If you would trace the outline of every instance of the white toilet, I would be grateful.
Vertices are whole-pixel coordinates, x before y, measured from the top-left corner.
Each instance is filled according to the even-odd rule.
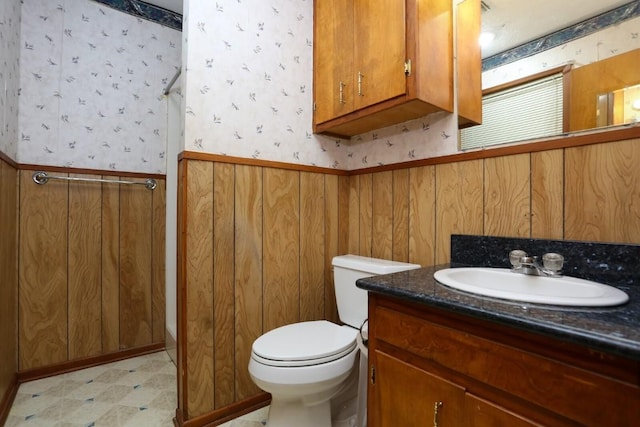
[[[367,317],[368,305],[367,292],[356,287],[356,280],[361,278],[419,268],[419,265],[351,255],[333,257],[334,282],[338,312],[342,326],[326,321],[309,321],[287,325],[265,333],[253,343],[249,369],[250,375],[257,386],[272,395],[267,427],[365,427],[366,419],[357,420],[356,413],[366,414],[362,406],[366,404],[366,363],[355,363],[358,355],[357,335]],[[359,365],[364,366],[363,381],[359,381]]]

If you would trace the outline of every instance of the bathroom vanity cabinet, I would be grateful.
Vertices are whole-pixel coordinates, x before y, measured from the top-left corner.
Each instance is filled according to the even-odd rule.
[[[636,359],[595,349],[588,346],[473,316],[457,311],[387,295],[369,292],[369,361],[370,377],[368,401],[370,427],[451,426],[487,427],[506,426],[630,426],[640,422],[640,362]]]
[[[430,114],[437,111],[453,112],[453,12],[451,0],[358,0],[351,2],[332,0],[316,0],[314,12],[314,132],[348,137]],[[480,78],[479,62],[476,71]]]

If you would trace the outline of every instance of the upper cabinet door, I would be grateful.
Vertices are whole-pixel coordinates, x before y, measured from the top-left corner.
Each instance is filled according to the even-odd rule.
[[[481,124],[482,120],[481,52],[479,46],[479,37],[481,25],[481,9],[479,0],[465,0],[457,5],[457,36],[456,40],[457,56],[457,85],[458,107],[458,122],[460,128]]]
[[[354,77],[356,81],[355,94],[355,109],[360,109],[396,97],[404,95],[406,91],[406,78],[404,67],[406,59],[406,19],[405,0],[355,0],[354,27]]]
[[[353,29],[354,25],[353,2],[342,0],[316,0],[314,14],[314,123],[321,123],[350,112],[354,109],[353,89],[354,85],[353,76]]]

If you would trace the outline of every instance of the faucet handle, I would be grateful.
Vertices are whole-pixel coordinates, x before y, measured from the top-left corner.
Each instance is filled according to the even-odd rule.
[[[514,268],[518,268],[521,266],[521,262],[522,258],[527,257],[528,255],[525,251],[521,250],[512,250],[509,254],[509,259],[511,264]]]
[[[547,253],[542,256],[542,259],[544,268],[551,271],[556,274],[562,270],[563,265],[564,261],[564,257],[560,254],[556,253]]]

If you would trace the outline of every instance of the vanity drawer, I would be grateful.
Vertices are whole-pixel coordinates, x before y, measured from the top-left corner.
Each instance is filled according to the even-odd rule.
[[[415,316],[415,310],[404,312],[393,307],[375,303],[370,306],[370,332],[375,346],[381,346],[383,342],[419,357],[440,374],[448,371],[464,388],[485,389],[487,394],[512,397],[517,405],[530,404],[583,425],[601,425],[620,426],[627,425],[640,419],[640,389],[637,385],[637,372],[629,372],[629,378],[635,378],[635,382],[622,381],[601,374],[607,370],[587,370],[548,357],[549,349],[545,347],[546,355],[538,354],[528,346],[527,350],[514,346],[507,335],[504,339],[488,339],[475,333],[486,323],[488,328],[492,327],[488,322],[472,318],[464,319],[471,326],[467,329],[462,321],[455,325],[450,321],[440,323],[435,315]],[[546,346],[553,346],[555,341],[549,338]]]

